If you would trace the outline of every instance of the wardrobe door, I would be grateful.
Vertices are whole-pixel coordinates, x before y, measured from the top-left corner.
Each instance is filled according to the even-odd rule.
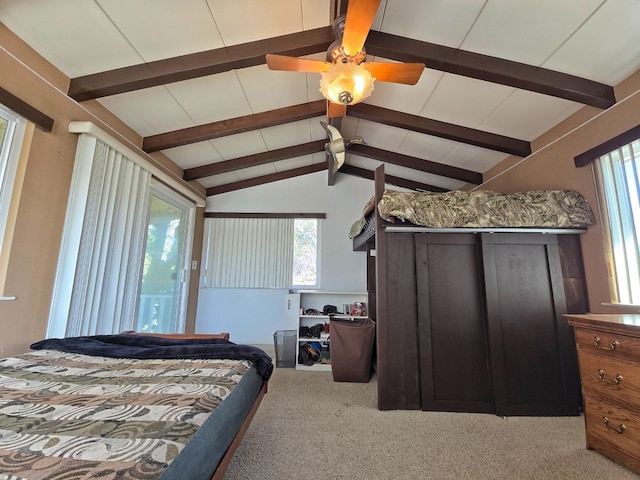
[[[556,234],[482,234],[483,255],[491,363],[496,412],[500,415],[578,415],[580,396],[578,375],[572,355],[572,333],[567,323],[561,316],[567,310]]]
[[[420,361],[421,401],[423,410],[471,412],[494,412],[492,398],[484,312],[482,270],[478,235],[471,234],[441,234],[415,233],[419,351]]]

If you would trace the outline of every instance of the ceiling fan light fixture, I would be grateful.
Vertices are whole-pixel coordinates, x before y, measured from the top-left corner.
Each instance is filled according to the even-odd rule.
[[[373,91],[375,80],[367,70],[363,67],[354,63],[336,63],[328,70],[321,73],[320,90],[324,97],[333,103],[347,105],[352,105],[360,102],[370,96]]]

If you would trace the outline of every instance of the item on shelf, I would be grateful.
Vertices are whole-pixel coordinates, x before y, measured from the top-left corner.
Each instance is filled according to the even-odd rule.
[[[323,308],[323,314],[326,315],[333,315],[338,313],[337,307],[334,305],[325,305]]]
[[[309,366],[313,365],[320,360],[322,348],[319,342],[306,342],[300,346],[298,360],[299,363]]]
[[[324,324],[319,323],[309,327],[304,325],[299,327],[299,331],[300,337],[309,338],[320,338],[321,333],[323,333],[325,329]]]
[[[353,304],[352,311],[352,315],[359,316],[365,316],[366,314],[366,308],[364,303],[362,302],[355,302],[357,303]]]

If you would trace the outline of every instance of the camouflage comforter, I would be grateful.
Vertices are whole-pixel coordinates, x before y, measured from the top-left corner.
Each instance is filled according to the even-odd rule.
[[[569,190],[530,191],[511,194],[506,194],[489,191],[478,191],[474,192],[454,191],[444,193],[406,192],[386,190],[378,205],[379,216],[389,222],[409,222],[416,225],[433,228],[570,228],[585,227],[595,223],[594,215],[589,205],[582,195],[577,192]],[[373,209],[373,201],[370,199],[363,212],[363,216],[351,227],[350,238],[357,236],[366,225],[366,217]]]

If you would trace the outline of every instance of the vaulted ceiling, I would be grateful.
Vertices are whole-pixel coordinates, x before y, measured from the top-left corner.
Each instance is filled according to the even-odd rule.
[[[81,103],[94,98],[144,138],[143,150],[163,153],[184,170],[184,179],[201,183],[213,195],[328,169],[324,151],[326,102],[318,91],[320,74],[268,70],[264,54],[273,53],[324,60],[327,48],[334,39],[331,23],[348,6],[345,0],[48,0],[44,1],[0,0],[0,21],[71,79],[68,95]],[[427,66],[415,87],[376,81],[374,93],[363,103],[348,107],[346,117],[332,121],[345,137],[362,136],[367,145],[353,145],[339,173],[371,178],[377,165],[385,162],[390,183],[413,189],[444,191],[482,182],[483,173],[512,154],[524,158],[532,152],[530,142],[587,104],[602,110],[616,103],[612,87],[640,68],[640,1],[631,0],[382,0],[365,44],[368,61],[421,62]],[[330,186],[337,179],[328,173]]]

